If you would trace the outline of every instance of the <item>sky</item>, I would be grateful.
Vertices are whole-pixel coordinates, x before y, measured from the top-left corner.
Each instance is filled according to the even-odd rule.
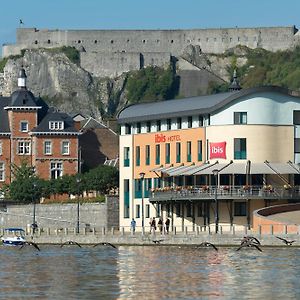
[[[23,28],[52,29],[175,29],[208,28],[251,27],[280,26],[289,26],[293,25],[300,28],[300,0],[25,0],[0,0],[1,11],[0,24],[0,45],[15,43],[16,30],[19,26],[19,19],[24,22]]]

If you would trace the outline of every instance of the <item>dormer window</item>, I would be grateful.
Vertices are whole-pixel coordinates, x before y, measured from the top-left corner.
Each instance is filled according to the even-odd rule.
[[[28,132],[28,122],[26,121],[21,121],[20,124],[20,131],[23,132]]]
[[[52,130],[63,130],[64,128],[64,122],[62,121],[50,121],[49,124],[49,129]]]

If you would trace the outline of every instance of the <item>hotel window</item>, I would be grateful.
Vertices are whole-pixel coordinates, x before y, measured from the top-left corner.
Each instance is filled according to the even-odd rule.
[[[180,118],[177,118],[177,129],[181,129],[182,127],[182,118],[178,117]]]
[[[156,129],[157,131],[161,131],[161,122],[162,121],[158,120],[156,122]]]
[[[64,122],[62,121],[50,121],[49,124],[49,129],[52,130],[63,130],[64,128]]]
[[[147,132],[151,132],[151,123],[149,120],[146,124],[146,128]]]
[[[191,154],[192,149],[191,145],[191,141],[188,141],[187,144],[187,162],[191,162],[192,161],[192,157],[191,159],[192,156],[192,152]]]
[[[5,166],[4,162],[0,162],[0,181],[3,181],[1,182],[5,181]]]
[[[50,165],[51,179],[56,179],[62,176],[63,174],[63,164],[60,162],[51,162]]]
[[[166,143],[165,146],[165,163],[168,164],[170,163],[170,143]]]
[[[129,195],[129,179],[124,179],[124,210],[123,212],[124,218],[129,218],[129,204],[130,200]]]
[[[176,144],[176,163],[180,163],[181,161],[181,144],[182,143],[178,142]]]
[[[300,111],[294,110],[293,113],[293,124],[296,125],[300,125]]]
[[[69,141],[62,141],[61,150],[62,155],[69,155],[70,153],[70,145]]]
[[[146,178],[148,179],[144,180],[144,197],[147,198],[149,197],[151,189],[152,189],[152,178]]]
[[[145,218],[150,218],[150,205],[148,204],[146,204],[145,209]]]
[[[20,124],[20,131],[23,132],[28,132],[28,122],[26,121],[21,121]]]
[[[300,153],[300,138],[295,138],[294,141],[294,153]]]
[[[124,147],[124,167],[129,167],[130,163],[130,148],[128,147]]]
[[[140,206],[138,203],[136,206],[136,218],[140,218]]]
[[[125,124],[125,134],[131,134],[131,125],[129,124]]]
[[[192,116],[188,116],[188,128],[192,128],[192,123],[193,119]]]
[[[136,166],[140,166],[140,146],[136,146]]]
[[[247,112],[234,112],[234,124],[247,124]]]
[[[159,204],[157,204],[156,209],[156,216],[157,218],[161,217],[161,205]]]
[[[246,216],[247,214],[247,206],[246,202],[234,202],[234,216]]]
[[[234,159],[245,159],[247,158],[246,145],[246,138],[235,138],[234,141]]]
[[[162,186],[162,182],[161,178],[154,178],[154,188],[161,188]]]
[[[202,140],[198,140],[197,143],[197,151],[198,161],[202,161]]]
[[[52,142],[50,141],[45,141],[44,144],[44,154],[47,155],[51,155],[52,153]]]
[[[199,127],[202,127],[203,125],[203,116],[199,116],[198,123],[199,121]]]
[[[30,142],[24,141],[19,141],[18,144],[17,154],[22,155],[30,155],[31,151]]]
[[[156,165],[159,165],[160,163],[160,146],[158,143],[155,148],[156,149],[155,152],[155,161]]]
[[[139,133],[137,134],[141,133],[141,124],[139,121],[136,125],[136,133]]]
[[[167,130],[171,130],[171,119],[167,119],[166,121],[167,123]]]
[[[146,145],[145,150],[145,157],[146,165],[150,165],[150,145]]]
[[[4,154],[3,153],[3,144],[1,140],[0,142],[0,155]]]

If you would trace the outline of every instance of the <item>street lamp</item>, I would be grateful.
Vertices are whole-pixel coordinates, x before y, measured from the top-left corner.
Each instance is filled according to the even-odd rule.
[[[33,191],[32,195],[33,201],[33,221],[32,226],[33,234],[34,234],[37,227],[36,220],[36,189],[37,185],[34,181],[33,186]]]
[[[81,179],[82,178],[78,177],[76,179],[78,191],[77,194],[77,224],[76,233],[79,234],[80,220],[80,211],[79,213],[80,206],[79,199],[80,189],[80,185]]]
[[[145,174],[146,173],[143,172],[139,173],[140,179],[141,177],[142,187],[142,229],[144,229],[144,180]]]
[[[214,196],[215,204],[215,233],[218,233],[219,217],[219,208],[217,196],[217,179],[219,171],[218,169],[214,169],[213,171],[212,169],[212,172],[215,178],[215,198]]]

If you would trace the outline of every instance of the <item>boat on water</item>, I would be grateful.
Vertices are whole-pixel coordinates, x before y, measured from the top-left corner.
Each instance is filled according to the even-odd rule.
[[[4,230],[4,234],[1,238],[3,245],[16,246],[23,245],[26,241],[24,234],[26,232],[21,228],[5,228]]]

